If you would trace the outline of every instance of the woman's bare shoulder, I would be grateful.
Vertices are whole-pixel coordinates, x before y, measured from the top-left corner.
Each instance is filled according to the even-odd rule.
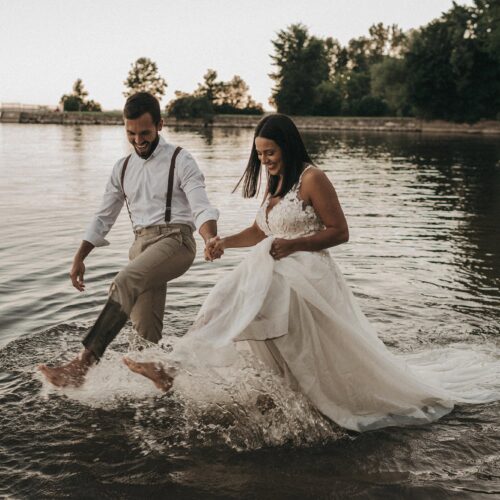
[[[302,178],[302,186],[306,188],[313,188],[319,184],[323,184],[326,183],[331,184],[331,182],[323,170],[313,165],[309,165],[304,172]]]

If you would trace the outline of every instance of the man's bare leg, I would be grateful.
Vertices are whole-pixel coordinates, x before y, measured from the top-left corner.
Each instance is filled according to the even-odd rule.
[[[124,356],[123,361],[130,370],[152,380],[156,387],[165,392],[169,391],[173,385],[174,377],[166,371],[160,363],[150,362],[136,362]]]
[[[50,367],[44,364],[39,365],[38,369],[50,383],[57,387],[77,387],[81,386],[90,367],[97,361],[91,350],[85,349],[74,359],[68,363],[60,366]]]

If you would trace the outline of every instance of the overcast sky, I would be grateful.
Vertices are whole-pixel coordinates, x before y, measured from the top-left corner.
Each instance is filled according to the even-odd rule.
[[[227,80],[237,73],[249,84],[252,96],[267,108],[272,82],[268,75],[273,70],[269,55],[273,52],[271,41],[278,31],[300,21],[309,27],[310,33],[321,37],[332,36],[344,44],[351,38],[367,34],[369,26],[375,23],[397,24],[405,30],[426,24],[452,6],[452,0],[253,0],[83,0],[0,0],[0,102],[18,102],[28,104],[57,104],[62,94],[70,91],[74,81],[81,77],[91,98],[101,103],[104,109],[121,109],[123,105],[123,82],[133,61],[140,57],[148,57],[157,63],[161,74],[168,83],[167,93],[162,102],[163,106],[172,98],[175,90],[192,92],[208,68],[215,69],[221,79]],[[472,4],[472,0],[458,0],[460,4]]]

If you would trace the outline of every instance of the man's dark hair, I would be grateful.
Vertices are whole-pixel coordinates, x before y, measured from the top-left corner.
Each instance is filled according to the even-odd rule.
[[[150,114],[156,126],[161,121],[161,113],[159,101],[151,94],[147,92],[139,92],[129,97],[126,102],[124,108],[123,113],[126,119],[136,119],[146,113]]]

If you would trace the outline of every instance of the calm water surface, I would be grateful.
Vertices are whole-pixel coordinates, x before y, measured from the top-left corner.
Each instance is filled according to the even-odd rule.
[[[294,397],[271,378],[263,377],[261,390],[274,393],[276,408],[265,411],[254,406],[249,374],[244,373],[234,382],[229,400],[222,404],[174,394],[161,396],[140,380],[120,387],[119,354],[129,349],[130,326],[114,344],[106,361],[99,365],[99,378],[80,391],[54,391],[43,386],[34,368],[41,361],[69,359],[78,349],[83,332],[102,307],[111,278],[125,264],[132,233],[125,209],[109,236],[111,246],[95,250],[87,260],[87,291],[82,295],[71,288],[68,276],[71,260],[91,216],[98,205],[113,162],[128,151],[122,127],[76,127],[2,124],[0,128],[0,208],[1,212],[0,277],[0,496],[22,497],[143,498],[149,497],[204,498],[489,498],[500,495],[500,403],[459,407],[435,425],[402,429],[389,429],[358,435],[344,433],[316,413],[303,399]],[[331,251],[385,344],[398,353],[465,344],[472,350],[498,352],[500,308],[500,141],[496,138],[354,133],[305,133],[306,142],[314,160],[334,182],[350,226],[351,242]],[[165,129],[164,138],[191,150],[205,173],[209,198],[221,210],[220,231],[223,235],[251,224],[260,200],[243,200],[239,194],[230,194],[245,165],[252,139],[250,130],[218,130],[211,132]],[[199,239],[198,257],[190,271],[169,286],[164,336],[183,335],[213,284],[244,257],[246,250],[230,250],[218,263],[205,263],[201,257],[202,246]]]

